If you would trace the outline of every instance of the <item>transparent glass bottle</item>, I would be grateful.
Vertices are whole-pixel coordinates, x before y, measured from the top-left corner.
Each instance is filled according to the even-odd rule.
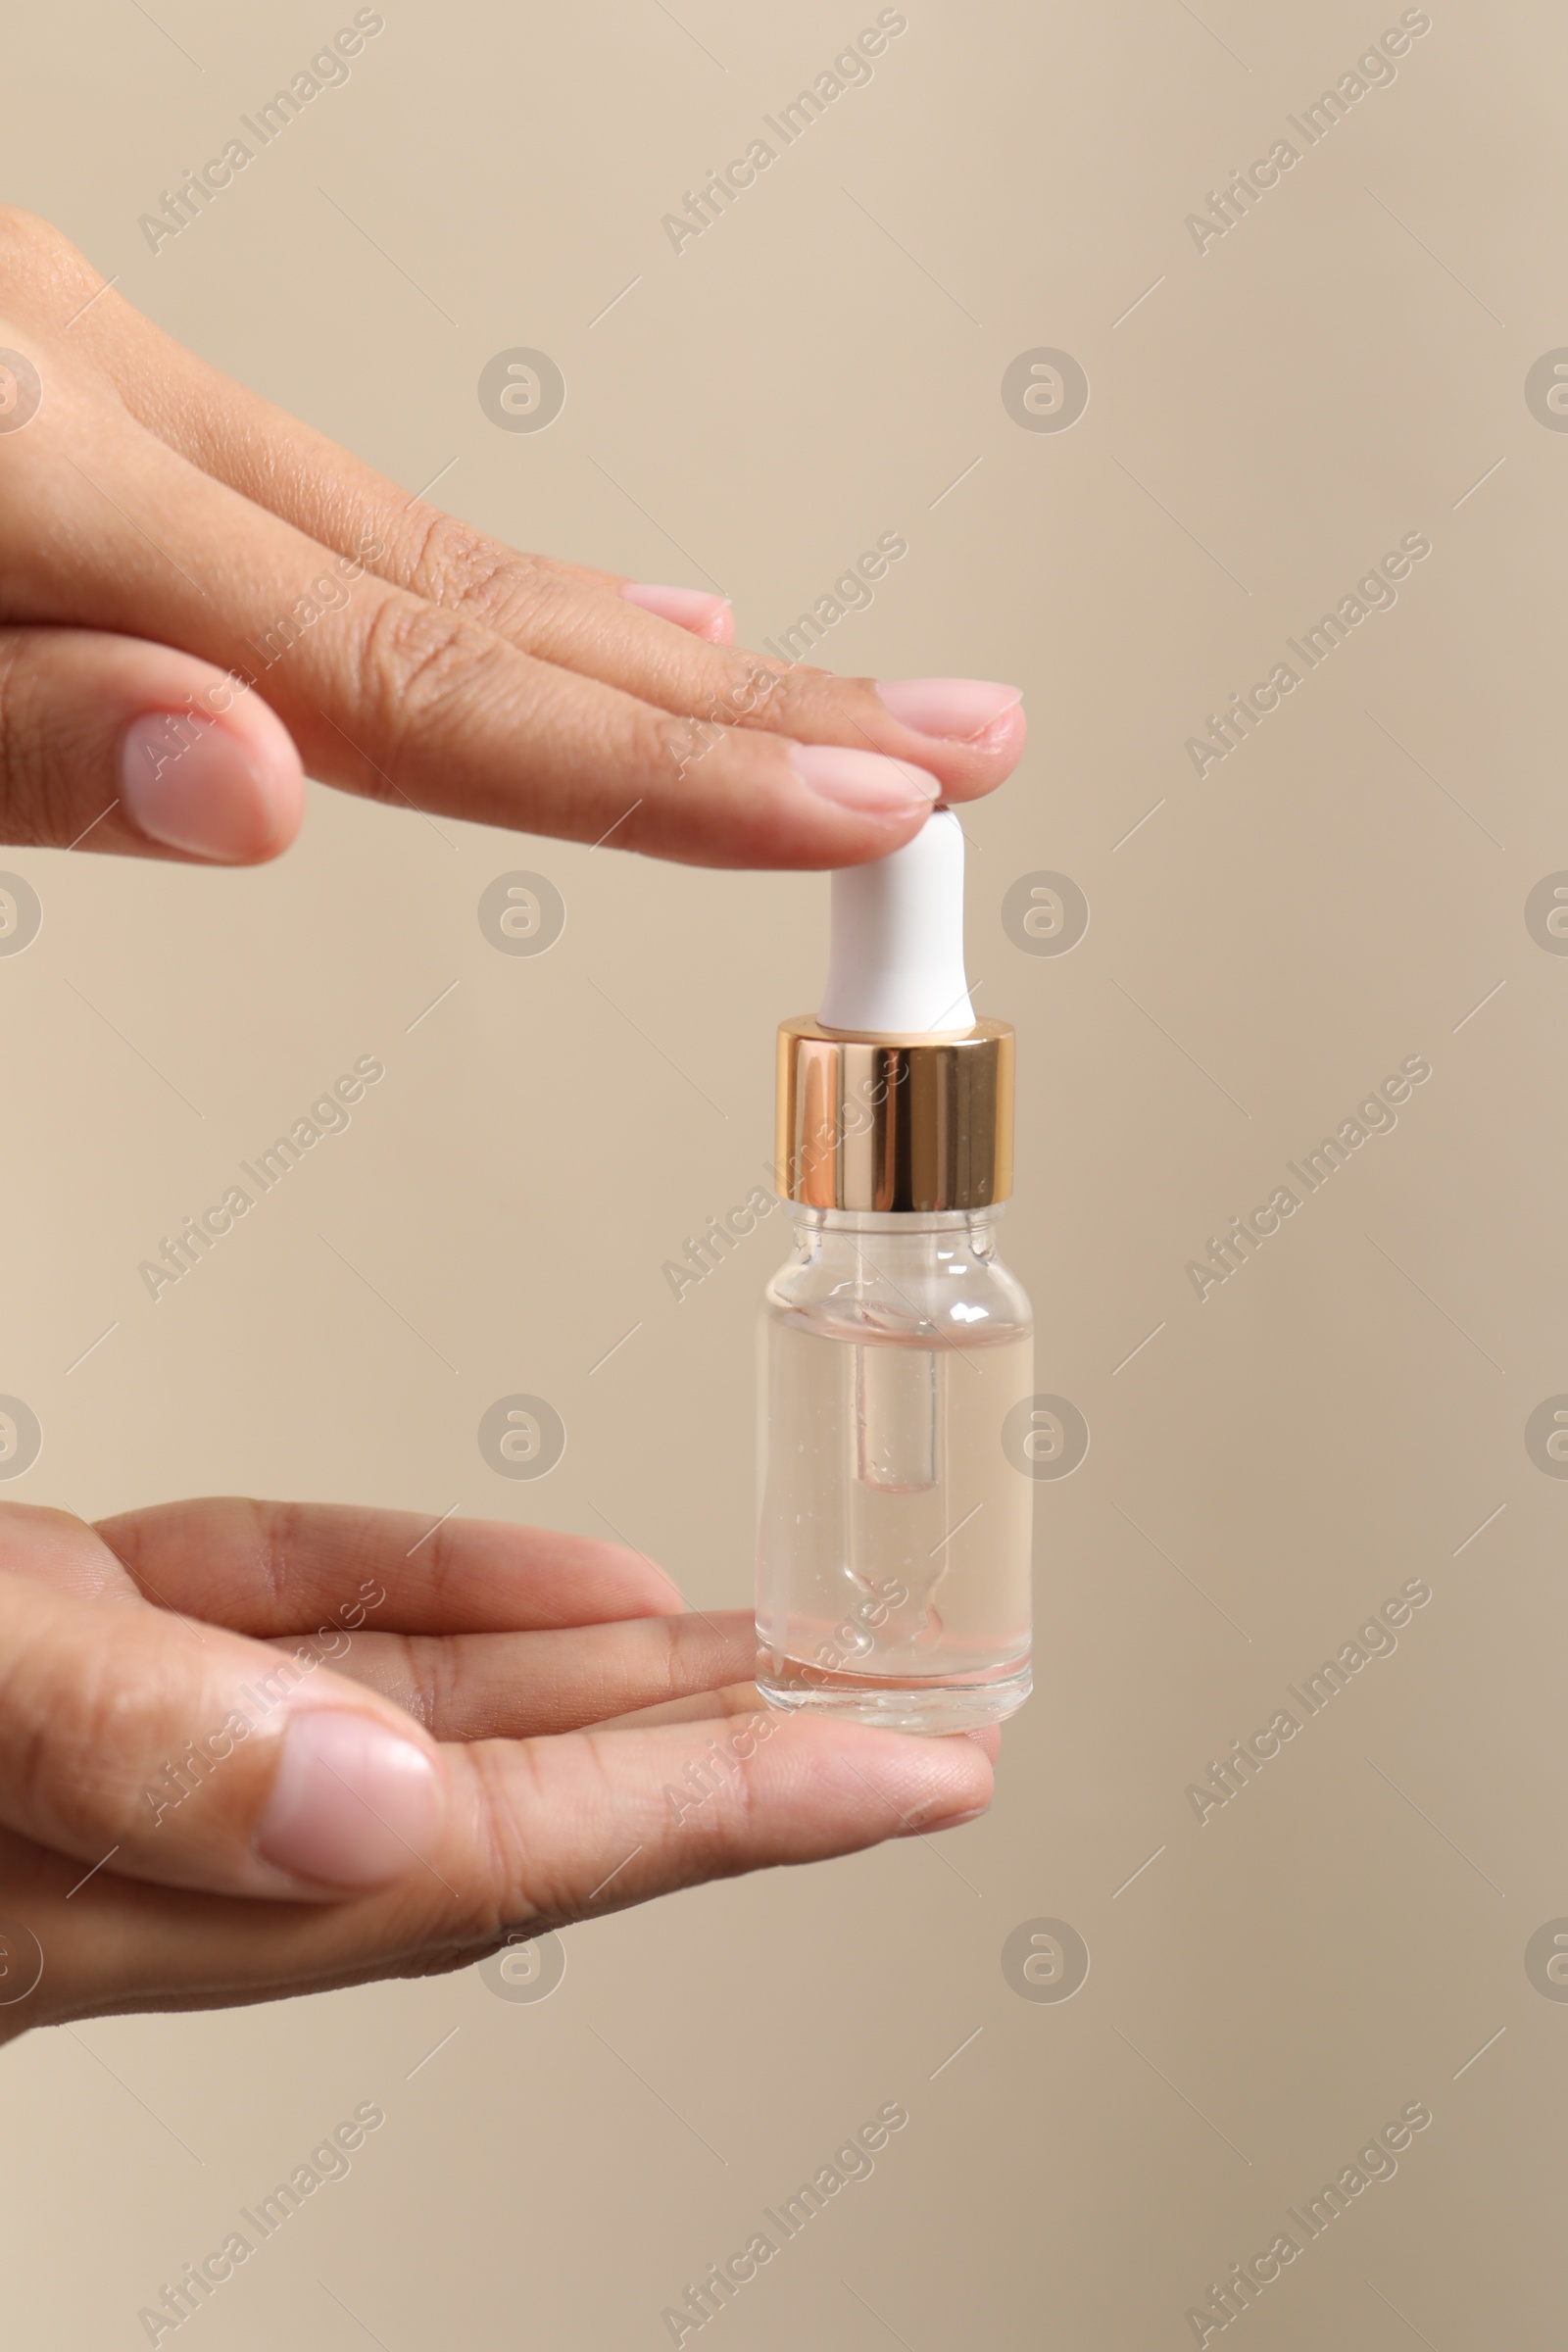
[[[995,1255],[1000,1203],[968,1208],[873,1210],[790,1203],[795,1248],[765,1291],[761,1316],[757,1681],[769,1704],[938,1735],[1007,1717],[1030,1695],[1032,1482],[1008,1460],[1002,1438],[1008,1411],[1032,1394],[1032,1313],[1023,1288]]]

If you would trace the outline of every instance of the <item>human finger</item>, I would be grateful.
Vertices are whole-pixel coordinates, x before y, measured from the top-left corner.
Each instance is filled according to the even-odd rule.
[[[275,857],[291,843],[303,818],[305,796],[301,760],[282,722],[258,697],[238,695],[223,672],[189,654],[140,638],[84,629],[0,626],[0,838],[13,842],[226,864],[250,864]]]
[[[0,1571],[0,1825],[87,1865],[174,1886],[286,1899],[324,1899],[394,1882],[420,1866],[441,1835],[448,1797],[442,1752],[406,1715],[373,1691],[339,1678],[309,1655],[281,1659],[269,1647],[134,1601],[116,1610],[113,1639],[106,1641],[106,1604]]]
[[[117,403],[45,354],[49,395],[24,433],[0,439],[0,494],[8,494],[14,543],[8,595],[14,618],[155,634],[251,682],[284,721],[311,772],[355,790],[482,821],[509,824],[710,864],[838,866],[889,852],[917,831],[940,788],[933,774],[863,748],[785,739],[742,725],[672,712],[512,646],[486,626],[399,589],[319,546],[192,466],[123,415]]]
[[[525,1738],[572,1730],[672,1701],[700,1710],[716,1689],[743,1674],[755,1657],[755,1625],[749,1612],[726,1612],[716,1618],[694,1613],[541,1632],[455,1635],[343,1634],[324,1652],[338,1674],[373,1689],[415,1717],[438,1740],[449,1741]]]
[[[1024,725],[1018,688],[971,678],[842,679],[803,659],[827,633],[822,605],[836,614],[871,602],[877,583],[908,553],[901,533],[884,533],[818,603],[785,629],[786,647],[766,656],[735,651],[731,603],[721,592],[630,580],[620,574],[514,549],[396,485],[354,455],[187,350],[122,299],[51,224],[16,214],[0,250],[45,320],[73,334],[142,424],[207,473],[342,557],[354,557],[368,532],[376,547],[371,567],[395,585],[491,629],[518,649],[598,679],[672,712],[886,756],[934,775],[945,798],[962,801],[995,788],[1022,756]]]
[[[210,1497],[156,1505],[104,1519],[95,1530],[151,1599],[252,1636],[354,1634],[363,1626],[383,1634],[459,1635],[583,1626],[680,1612],[685,1603],[665,1572],[627,1545],[552,1530],[455,1518],[434,1524],[420,1513],[240,1497]]]

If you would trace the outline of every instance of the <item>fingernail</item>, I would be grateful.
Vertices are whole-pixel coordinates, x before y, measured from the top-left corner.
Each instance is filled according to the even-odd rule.
[[[404,1877],[434,1843],[444,1818],[446,1798],[441,1774],[424,1749],[366,1713],[306,1708],[288,1722],[272,1789],[255,1836],[255,1849],[264,1861],[301,1878],[349,1889],[383,1885]]]
[[[927,678],[877,682],[876,690],[886,707],[902,723],[919,732],[945,739],[968,739],[979,734],[1021,701],[1023,690],[1006,684],[965,678]]]
[[[936,779],[921,770],[876,753],[837,746],[807,745],[790,742],[784,747],[803,781],[819,797],[848,809],[877,815],[906,814],[918,807],[932,805],[942,790]]]
[[[911,1825],[908,1829],[902,1831],[901,1835],[924,1835],[956,1828],[982,1817],[990,1808],[987,1804],[940,1816],[927,1821]]]
[[[200,857],[225,861],[247,860],[263,855],[276,837],[278,817],[270,779],[244,744],[220,721],[165,711],[148,713],[131,720],[122,739],[120,756],[121,803],[127,817],[151,841]]]
[[[729,600],[720,595],[659,583],[627,583],[620,589],[623,599],[673,622],[711,642],[733,642],[734,626]]]

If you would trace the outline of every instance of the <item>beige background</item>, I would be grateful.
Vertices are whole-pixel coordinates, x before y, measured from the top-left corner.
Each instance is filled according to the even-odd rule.
[[[1028,689],[1033,744],[1014,782],[970,816],[972,973],[1020,1033],[1020,1186],[1004,1240],[1039,1310],[1041,1381],[1088,1415],[1088,1461],[1039,1494],[1037,1698],[1008,1733],[995,1812],[959,1837],[714,1888],[576,1930],[553,1999],[507,2005],[474,1973],[222,2016],[112,2020],[9,2049],[0,2166],[9,2336],[99,2349],[141,2341],[135,2312],[362,2099],[385,2105],[385,2131],[192,2325],[218,2348],[659,2345],[662,2310],[889,2098],[911,2126],[710,2329],[734,2347],[1177,2347],[1186,2310],[1411,2100],[1436,2121],[1245,2319],[1253,2349],[1555,2344],[1567,2015],[1526,1980],[1526,1938],[1568,1907],[1561,1712],[1563,1491],[1525,1455],[1526,1414],[1568,1383],[1561,1183],[1567,967],[1526,933],[1527,891],[1568,861],[1559,703],[1565,441],[1526,410],[1526,368],[1567,338],[1559,18],[1434,0],[1432,30],[1236,231],[1199,255],[1183,220],[1398,18],[1392,6],[1161,0],[1071,10],[909,1],[907,34],[717,226],[676,258],[660,219],[875,15],[824,0],[769,11],[708,0],[549,10],[387,0],[385,33],[199,222],[154,259],[136,221],[352,12],[96,4],[13,12],[0,112],[9,196],[54,219],[165,327],[409,484],[517,543],[732,593],[745,640],[776,633],[887,529],[910,552],[825,651],[841,669],[1014,678]],[[677,1308],[659,1265],[754,1184],[768,1139],[772,1025],[815,1001],[827,898],[819,877],[711,875],[391,812],[316,790],[304,839],[278,868],[234,876],[9,852],[46,906],[38,941],[0,969],[8,1134],[0,1383],[40,1413],[45,1452],[15,1494],[86,1511],[229,1488],[615,1528],[666,1561],[696,1604],[742,1604],[749,1591],[752,1312],[782,1237],[768,1227]],[[354,1120],[156,1308],[135,1265],[360,1053],[388,1065]],[[1182,1266],[1407,1054],[1433,1079],[1242,1276],[1199,1304]],[[1198,781],[1183,740],[1412,529],[1433,555],[1241,752]],[[1200,1828],[1183,1790],[1412,1575],[1434,1600],[1237,1803]],[[507,1485],[477,1453],[479,1414],[514,1389],[555,1401],[570,1443],[545,1485]],[[547,956],[499,956],[474,919],[483,887],[515,866],[548,873],[570,912]],[[1070,873],[1094,918],[1067,957],[1022,955],[999,924],[1006,885],[1037,867]],[[503,434],[475,398],[484,363],[516,344],[556,358],[569,397],[548,433]],[[1073,353],[1093,397],[1070,432],[1023,432],[999,398],[1004,368],[1036,345]],[[1026,2003],[1000,1970],[1008,1932],[1040,1915],[1073,1923],[1094,1964],[1071,2002]]]

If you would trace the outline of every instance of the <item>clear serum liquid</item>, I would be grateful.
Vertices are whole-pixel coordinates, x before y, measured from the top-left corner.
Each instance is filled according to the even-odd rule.
[[[884,1213],[796,1205],[793,1254],[765,1290],[761,1318],[757,1681],[769,1704],[938,1735],[1005,1718],[1030,1695],[1032,1482],[1005,1454],[1003,1424],[1033,1388],[1033,1324],[1027,1296],[994,1253],[1000,1208]]]

